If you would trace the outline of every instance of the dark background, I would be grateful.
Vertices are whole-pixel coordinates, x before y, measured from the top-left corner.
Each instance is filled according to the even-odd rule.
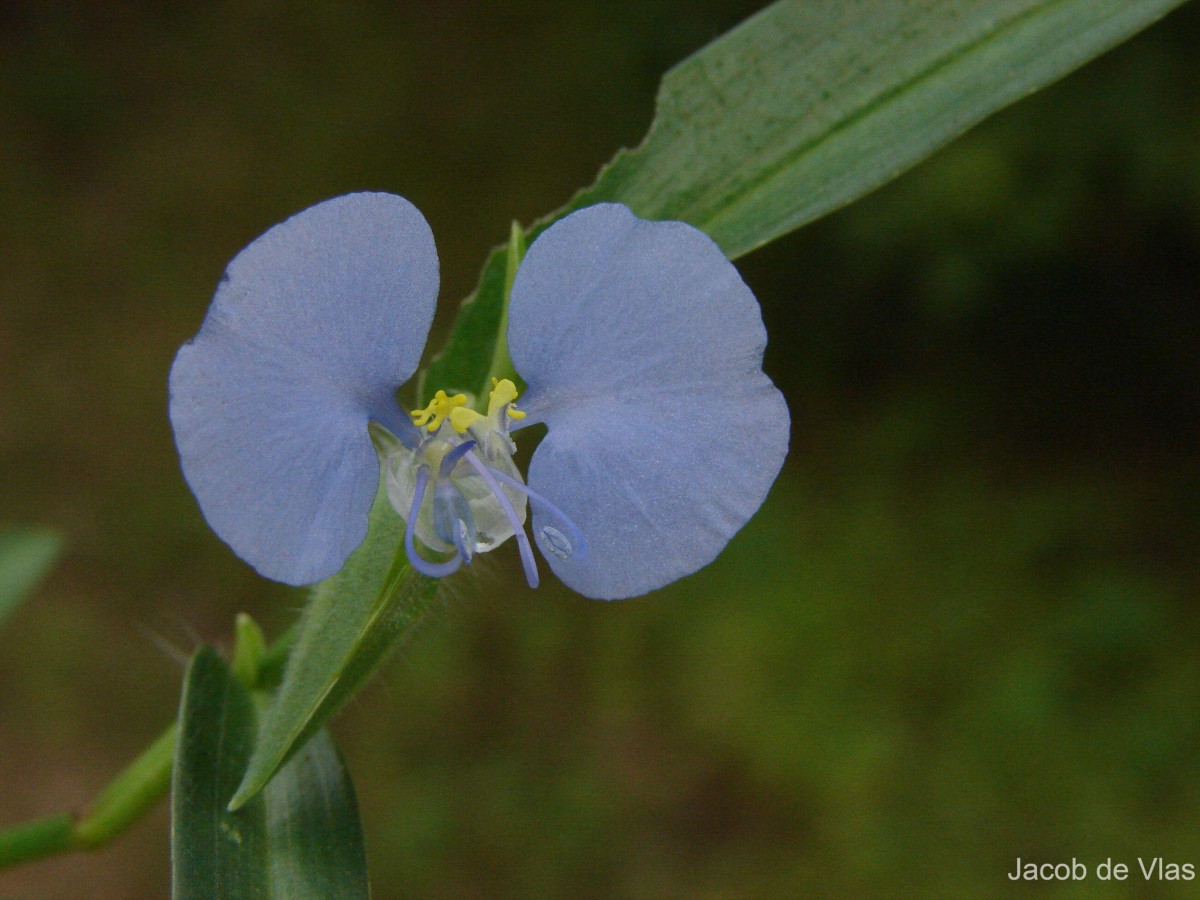
[[[1123,47],[990,121],[879,193],[738,262],[761,301],[771,340],[765,364],[792,408],[792,454],[763,510],[709,570],[645,598],[611,605],[583,600],[552,583],[529,592],[508,546],[452,584],[427,625],[334,725],[360,794],[376,897],[636,897],[951,896],[1004,894],[1015,859],[1127,862],[1150,857],[1200,864],[1200,457],[1197,452],[1200,393],[1200,9],[1193,3]],[[180,476],[165,412],[167,370],[177,346],[196,331],[225,262],[263,229],[319,199],[367,187],[406,195],[431,221],[442,261],[442,307],[430,346],[436,348],[490,245],[566,200],[619,147],[641,139],[661,72],[755,10],[757,2],[416,3],[6,4],[0,8],[0,522],[56,525],[70,536],[67,559],[0,636],[0,823],[81,806],[174,715],[183,659],[201,640],[226,644],[241,609],[277,634],[293,617],[304,595],[260,580],[209,532]],[[166,805],[105,851],[0,872],[1,896],[123,898],[167,895]]]

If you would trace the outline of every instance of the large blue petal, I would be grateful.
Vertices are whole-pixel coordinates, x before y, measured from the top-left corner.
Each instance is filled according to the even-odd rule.
[[[262,234],[230,263],[198,335],[180,349],[170,374],[170,413],[184,473],[210,526],[240,556],[268,578],[292,584],[312,583],[335,573],[366,535],[368,513],[378,485],[378,462],[366,425],[371,418],[399,428],[404,422],[393,393],[415,372],[435,307],[438,284],[438,261],[431,231],[418,210],[402,197],[379,193],[359,193],[336,198],[307,209]]]
[[[592,598],[615,599],[639,595],[688,574],[709,563],[761,505],[786,456],[790,423],[784,399],[760,368],[766,337],[756,299],[713,241],[684,223],[642,221],[622,205],[604,204],[578,211],[553,225],[534,242],[520,268],[512,290],[508,340],[513,363],[530,387],[520,405],[531,422],[545,422],[549,431],[531,460],[528,484],[560,507],[576,523],[587,542],[587,555],[560,558],[541,530],[555,521],[534,505],[534,535],[556,574],[570,587]]]

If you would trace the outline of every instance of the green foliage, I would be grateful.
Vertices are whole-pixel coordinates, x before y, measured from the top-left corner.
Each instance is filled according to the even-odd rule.
[[[261,802],[238,814],[227,812],[226,805],[236,787],[255,743],[255,713],[252,699],[213,649],[201,648],[187,671],[179,715],[180,725],[172,781],[172,892],[176,900],[229,897],[259,898],[269,896],[269,876],[265,808]]]
[[[877,188],[996,111],[1063,76],[1161,17],[1184,0],[1000,0],[961,0],[957,2],[823,3],[777,2],[672,69],[663,79],[655,120],[641,148],[618,156],[593,185],[571,201],[570,210],[609,199],[624,202],[642,217],[684,220],[708,232],[732,260]]]
[[[0,624],[35,588],[54,563],[61,551],[62,539],[58,533],[45,529],[11,529],[0,531]]]
[[[178,730],[177,723],[172,723],[151,745],[112,780],[93,802],[86,815],[75,820],[73,839],[78,847],[91,849],[103,846],[139,819],[159,802],[169,787],[171,775],[171,761],[177,745]]]
[[[327,732],[320,731],[281,771],[268,790],[235,813],[226,806],[249,757],[256,733],[254,699],[215,651],[205,647],[196,654],[188,670],[180,712],[180,729],[172,785],[172,892],[176,900],[238,898],[364,898],[369,896],[364,850],[355,797],[344,766]]]
[[[37,859],[48,854],[74,849],[74,817],[69,814],[62,814],[19,824],[0,833],[0,869],[24,862]]]
[[[409,632],[436,591],[437,581],[418,574],[407,565],[402,545],[403,523],[395,514],[381,490],[372,511],[368,537],[339,573],[316,587],[302,615],[279,689],[265,714],[261,734],[231,806],[236,809],[258,793],[286,761],[363,685],[401,638]]]
[[[820,3],[780,0],[688,58],[664,76],[651,128],[640,148],[618,153],[589,188],[528,230],[529,242],[553,221],[579,208],[605,201],[622,202],[643,218],[683,220],[707,232],[732,260],[874,190],[1001,108],[1056,80],[1158,19],[1185,0],[1150,0],[1132,5],[1125,0],[971,0],[967,2]],[[439,387],[478,394],[496,347],[504,343],[505,247],[490,253],[475,292],[465,300],[444,352],[432,362],[420,390],[422,399]]]
[[[266,810],[272,897],[288,900],[310,898],[317,900],[351,900],[370,896],[362,831],[360,826],[357,801],[347,769],[328,731],[322,729],[285,765],[263,793]]]

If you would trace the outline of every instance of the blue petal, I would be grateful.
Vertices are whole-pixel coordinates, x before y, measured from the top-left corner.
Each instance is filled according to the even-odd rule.
[[[578,211],[552,226],[534,242],[520,268],[512,290],[508,337],[512,361],[530,387],[520,404],[531,422],[544,422],[549,430],[530,463],[528,484],[560,507],[577,524],[587,543],[587,558],[561,557],[546,541],[542,528],[555,523],[534,508],[534,535],[554,571],[570,587],[593,598],[616,599],[643,594],[708,564],[761,505],[786,456],[790,423],[784,399],[760,368],[766,337],[756,299],[713,241],[685,223],[641,221],[622,205],[605,204]]]
[[[408,200],[387,194],[363,193],[334,198],[303,211],[259,236],[230,263],[198,335],[179,350],[170,374],[170,414],[185,476],[210,526],[240,556],[268,578],[292,584],[312,583],[335,573],[366,535],[368,514],[378,485],[378,462],[366,425],[371,418],[398,429],[406,424],[393,394],[416,370],[434,310],[438,284],[437,254],[428,224]]]

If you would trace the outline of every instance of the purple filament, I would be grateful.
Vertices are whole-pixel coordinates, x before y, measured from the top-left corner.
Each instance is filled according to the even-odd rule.
[[[442,563],[434,563],[420,557],[415,548],[414,541],[414,533],[415,525],[430,475],[429,466],[422,466],[418,470],[413,497],[408,518],[406,522],[404,542],[408,559],[415,569],[430,577],[443,577],[456,571],[462,566],[462,557],[456,554],[452,559]]]
[[[472,450],[476,445],[476,441],[472,440],[467,440],[453,448],[453,449],[446,453],[441,462],[439,469],[439,478],[448,478],[454,467],[464,455]]]
[[[473,520],[468,503],[457,488],[449,478],[439,478],[435,486],[434,507],[434,517],[435,531],[440,539],[455,546],[467,566],[471,563],[474,552],[475,540]]]
[[[517,479],[513,478],[502,472],[493,471],[493,475],[502,482],[526,494],[532,502],[538,504],[569,530],[571,543],[571,555],[576,559],[581,561],[587,559],[587,550],[586,543],[581,532],[571,519],[555,504]]]
[[[467,452],[464,457],[480,476],[499,502],[504,513],[514,531],[514,535],[518,543],[523,566],[530,588],[537,588],[539,581],[536,563],[528,537],[510,501],[494,477],[492,471],[472,452]]]
[[[467,440],[455,447],[444,456],[439,467],[439,479],[445,479],[451,491],[457,494],[457,490],[449,480],[449,476],[462,457],[476,446],[476,440]],[[460,519],[455,519],[452,536],[454,544],[465,563],[470,565],[474,550],[473,546],[469,546],[463,534],[464,525]],[[469,517],[469,509],[464,509],[464,514]],[[473,533],[474,529],[472,524],[468,529]]]

